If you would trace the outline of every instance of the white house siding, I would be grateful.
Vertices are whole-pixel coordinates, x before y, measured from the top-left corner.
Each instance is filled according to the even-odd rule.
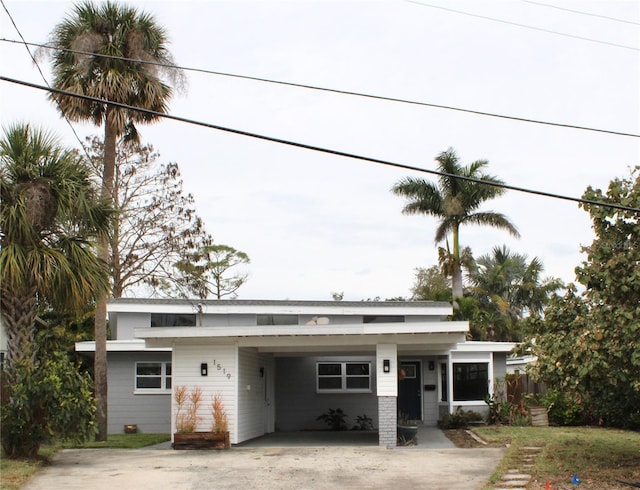
[[[113,339],[122,340],[135,339],[134,330],[136,328],[150,327],[151,321],[151,314],[146,312],[142,313],[137,313],[129,312],[127,313],[120,313],[117,315],[110,315],[109,320],[109,326],[111,330],[111,335]]]
[[[257,348],[240,348],[238,354],[239,363],[238,376],[238,420],[237,441],[240,442],[264,435],[265,431],[265,401],[264,370],[261,377],[261,361]]]
[[[109,434],[124,433],[124,424],[136,424],[139,432],[144,433],[169,433],[171,429],[171,396],[169,392],[162,394],[135,394],[135,361],[160,362],[171,362],[171,352],[108,352],[108,425],[107,429]]]
[[[438,403],[438,382],[437,357],[436,356],[421,358],[422,364],[422,385],[435,385],[435,390],[422,390],[423,415],[423,423],[428,426],[436,426],[439,418]],[[433,362],[433,370],[429,369],[429,362]]]
[[[329,409],[341,408],[347,415],[346,421],[350,429],[355,424],[357,416],[365,415],[373,420],[374,427],[378,426],[378,411],[377,398],[375,392],[376,381],[375,376],[375,356],[324,356],[320,357],[284,357],[276,359],[276,431],[294,431],[314,429],[328,429],[328,425],[315,419]],[[316,365],[318,361],[351,362],[371,362],[372,380],[371,378],[372,393],[348,393],[320,394],[316,393]]]
[[[230,437],[231,443],[237,443],[237,385],[238,381],[237,350],[236,345],[184,345],[176,344],[173,349],[173,391],[180,386],[185,386],[190,390],[197,387],[202,389],[202,401],[198,413],[198,422],[197,431],[209,431],[212,427],[211,401],[214,395],[218,393],[222,395],[229,422]],[[175,433],[175,414],[176,408],[175,402],[171,408],[172,418],[172,433]],[[208,376],[202,376],[200,370],[202,363],[206,363],[208,367]]]
[[[507,367],[506,363],[507,357],[507,353],[495,352],[493,355],[493,380],[499,380],[504,381],[507,373]]]
[[[377,373],[376,388],[377,396],[398,396],[398,373],[397,348],[397,344],[378,344],[376,348],[376,375]],[[383,364],[385,359],[390,361],[390,372],[384,373],[383,368]]]

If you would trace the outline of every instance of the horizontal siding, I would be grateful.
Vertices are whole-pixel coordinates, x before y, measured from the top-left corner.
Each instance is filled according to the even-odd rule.
[[[232,444],[237,442],[237,419],[236,390],[238,379],[238,374],[236,352],[237,348],[233,345],[200,346],[176,345],[173,351],[173,391],[180,386],[185,386],[189,391],[199,386],[202,390],[202,402],[199,408],[197,431],[210,431],[214,422],[211,412],[211,404],[213,396],[217,393],[221,393],[229,421],[229,427]],[[172,433],[175,432],[175,417],[177,408],[174,402],[171,408],[172,418]],[[201,376],[200,370],[201,363],[208,363],[208,376]]]
[[[138,432],[145,433],[171,433],[171,394],[134,394],[135,378],[135,361],[162,362],[171,361],[171,353],[151,353],[147,352],[131,353],[117,353],[109,352],[108,357],[108,433],[113,434],[124,433],[124,424],[137,424]]]
[[[376,428],[378,423],[378,410],[377,397],[375,393],[375,356],[361,356],[333,357],[302,357],[276,358],[276,415],[275,426],[277,431],[292,431],[322,429],[328,429],[326,424],[315,419],[329,409],[341,408],[348,416],[346,420],[349,428],[355,424],[357,416],[365,414],[372,419]],[[372,365],[372,379],[373,393],[368,394],[358,393],[316,394],[316,361],[370,361]]]
[[[376,364],[377,376],[377,396],[397,396],[398,391],[397,384],[398,384],[397,377],[398,370],[397,355],[397,344],[377,344],[377,360]],[[383,363],[386,358],[390,361],[390,372],[386,373],[383,372]]]

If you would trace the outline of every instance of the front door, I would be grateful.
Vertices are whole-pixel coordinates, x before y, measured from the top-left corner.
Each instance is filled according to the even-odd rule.
[[[398,384],[398,412],[401,417],[411,420],[422,420],[421,399],[421,390],[420,361],[400,361],[400,372]]]

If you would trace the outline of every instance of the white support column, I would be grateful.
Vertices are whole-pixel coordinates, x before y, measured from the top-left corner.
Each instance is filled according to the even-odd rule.
[[[398,384],[397,377],[398,373],[397,350],[397,344],[378,344],[376,347],[376,390],[378,398],[379,442],[380,446],[392,447],[397,445],[397,402]]]

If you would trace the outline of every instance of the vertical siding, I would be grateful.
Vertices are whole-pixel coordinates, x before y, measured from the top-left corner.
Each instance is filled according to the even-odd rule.
[[[397,396],[398,383],[397,378],[398,374],[397,351],[397,344],[378,344],[376,348],[376,364],[377,382],[376,386],[377,396]],[[390,372],[386,373],[383,372],[383,363],[384,359],[390,359]]]
[[[238,353],[239,360],[238,375],[238,428],[237,443],[260,436],[265,434],[264,409],[265,402],[264,379],[260,374],[260,368],[261,366],[259,352],[254,348],[241,348]]]
[[[124,424],[136,424],[140,433],[171,433],[171,394],[135,394],[135,361],[164,362],[171,362],[171,353],[132,352],[128,353],[108,352],[108,434],[124,433]]]
[[[370,393],[350,393],[320,394],[316,393],[316,361],[340,361],[372,362],[372,386],[375,387],[375,356],[359,356],[339,357],[302,357],[276,358],[276,416],[275,427],[277,431],[292,431],[322,429],[328,429],[326,424],[315,419],[330,408],[334,409],[341,408],[348,416],[346,420],[349,429],[355,424],[357,416],[365,414],[373,420],[374,427],[378,427],[378,405],[375,389]]]
[[[196,387],[201,387],[203,396],[198,415],[198,431],[207,431],[211,430],[213,423],[211,411],[212,396],[218,392],[222,395],[229,421],[230,438],[232,443],[237,443],[237,394],[238,372],[236,352],[238,348],[234,345],[175,345],[173,351],[173,392],[179,386],[185,386],[190,390]],[[200,376],[200,363],[208,363],[208,376]],[[175,416],[176,406],[174,402],[171,408],[172,417],[172,433],[175,432]]]
[[[437,357],[434,356],[423,358],[422,368],[423,370],[423,385],[435,385],[437,389],[430,391],[422,390],[423,414],[423,423],[428,426],[436,426],[439,418],[438,405],[438,382]],[[429,370],[429,362],[433,362],[434,366],[434,370]]]

